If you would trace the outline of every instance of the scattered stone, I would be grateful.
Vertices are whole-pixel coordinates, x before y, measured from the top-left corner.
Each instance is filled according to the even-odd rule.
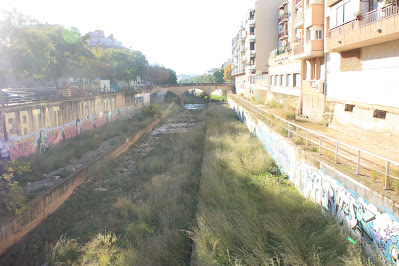
[[[29,183],[28,181],[27,186],[31,186],[32,185],[30,181]]]
[[[108,191],[108,189],[100,187],[99,188],[95,188],[94,190],[100,192],[104,192]]]
[[[53,176],[54,181],[55,180],[59,180],[60,178],[60,176]]]

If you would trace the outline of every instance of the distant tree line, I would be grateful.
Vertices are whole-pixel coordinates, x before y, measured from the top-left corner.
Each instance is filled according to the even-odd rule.
[[[173,84],[177,82],[176,72],[171,69],[156,65],[149,65],[147,58],[139,51],[124,49],[110,49],[104,50],[99,46],[91,50],[86,46],[90,34],[83,35],[75,28],[68,29],[63,26],[44,24],[23,15],[15,11],[4,12],[4,19],[0,21],[0,80],[10,76],[19,80],[32,79],[36,81],[52,80],[59,89],[59,78],[65,78],[72,77],[83,82],[83,79],[93,79],[97,78],[120,81],[125,81],[130,86],[129,82],[139,76],[143,79],[148,78],[154,83],[161,84]]]
[[[212,75],[206,74],[199,76],[187,79],[180,81],[180,83],[223,83],[228,82],[228,83],[232,81],[231,76],[231,66],[230,64],[223,68],[223,67],[215,71]]]

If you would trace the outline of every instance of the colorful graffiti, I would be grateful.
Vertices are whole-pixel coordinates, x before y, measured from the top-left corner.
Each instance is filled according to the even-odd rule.
[[[36,152],[35,137],[33,136],[29,136],[17,141],[13,141],[9,142],[9,154],[10,160],[21,157],[26,157]]]
[[[385,264],[392,264],[399,265],[399,222],[398,218],[381,206],[376,206],[367,202],[356,193],[345,188],[343,184],[336,179],[326,174],[321,170],[316,168],[297,158],[294,146],[287,141],[280,135],[274,132],[261,121],[256,121],[251,115],[229,98],[229,104],[236,112],[240,120],[244,122],[250,131],[256,128],[256,135],[262,142],[269,153],[275,159],[276,163],[283,172],[287,173],[290,179],[303,194],[306,197],[321,205],[325,212],[334,216],[350,235],[356,238],[363,240],[365,250],[369,252],[370,256],[378,260],[382,260]],[[355,180],[351,180],[355,187],[363,186]]]
[[[89,131],[95,128],[100,128],[106,125],[109,121],[113,121],[125,117],[129,117],[135,114],[135,107],[129,107],[123,109],[104,113],[100,115],[85,119],[79,119],[56,128],[43,128],[26,136],[12,136],[7,140],[3,133],[0,133],[0,159],[15,159],[21,157],[26,157],[37,152],[38,153],[42,153],[48,151],[52,146],[67,140],[71,140],[82,133]]]
[[[93,120],[89,119],[85,121],[84,121],[81,126],[81,130],[82,132],[86,132],[91,130],[95,127],[94,126]]]
[[[96,128],[100,128],[107,124],[107,115],[105,115],[101,117],[97,117],[95,120],[95,124]]]
[[[325,211],[336,217],[338,222],[353,236],[366,240],[368,244],[372,245],[381,250],[384,256],[385,262],[396,264],[398,259],[399,241],[399,223],[395,221],[386,213],[382,213],[373,205],[368,203],[356,194],[345,189],[341,183],[327,175],[322,171],[304,164],[301,170],[304,195],[322,206]]]
[[[50,147],[51,146],[57,144],[63,141],[62,135],[62,131],[61,128],[56,129],[52,130],[47,133],[47,141]]]

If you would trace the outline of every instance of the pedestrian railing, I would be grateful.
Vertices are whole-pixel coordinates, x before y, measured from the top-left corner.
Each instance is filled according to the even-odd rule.
[[[273,128],[280,129],[281,134],[289,138],[294,139],[295,143],[303,145],[308,149],[325,156],[332,160],[336,164],[342,164],[351,167],[356,175],[363,175],[371,177],[374,179],[379,179],[383,182],[385,190],[390,188],[389,181],[390,177],[399,183],[399,162],[395,161],[357,147],[313,131],[272,114],[235,95],[229,94],[229,97],[235,100],[239,104],[260,117],[264,121]]]

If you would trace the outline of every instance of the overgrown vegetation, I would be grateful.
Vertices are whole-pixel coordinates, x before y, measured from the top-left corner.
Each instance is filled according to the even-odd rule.
[[[270,157],[266,154],[260,141],[251,136],[246,127],[237,121],[234,112],[222,106],[209,109],[209,122],[205,145],[200,194],[200,208],[197,220],[198,224],[193,230],[193,236],[197,249],[197,260],[205,265],[221,264],[226,265],[363,265],[368,263],[361,254],[361,250],[351,245],[335,220],[322,214],[321,208],[312,202],[303,198],[284,176],[280,174]]]
[[[133,151],[116,159],[106,159],[90,172],[88,180],[52,215],[22,242],[12,247],[0,259],[0,265],[12,262],[16,265],[34,264],[40,265],[46,262],[50,265],[189,265],[191,254],[191,239],[186,232],[193,226],[198,199],[199,182],[205,121],[205,110],[196,117],[197,124],[186,133],[164,134],[157,147],[143,157]],[[184,111],[196,114],[201,111]],[[132,161],[129,156],[136,156]]]
[[[22,192],[23,192],[22,188],[19,184],[15,179],[25,175],[30,172],[30,167],[29,163],[17,161],[8,162],[0,161],[0,216],[9,216],[9,214],[14,215],[19,218],[21,218],[27,208],[26,203],[26,199]]]
[[[27,158],[22,158],[20,159],[30,163],[31,171],[22,176],[16,176],[15,180],[19,182],[22,186],[27,183],[43,179],[43,175],[62,168],[66,166],[75,160],[79,160],[85,153],[96,149],[103,146],[107,140],[114,138],[114,141],[107,145],[115,145],[119,142],[124,141],[123,136],[128,136],[133,135],[150,123],[154,119],[149,113],[159,116],[161,111],[159,106],[147,108],[149,111],[139,115],[127,119],[117,120],[110,123],[101,128],[82,133],[75,139],[58,144],[45,153],[37,153]],[[167,105],[165,104],[161,106],[162,111],[166,109]]]
[[[147,118],[155,117],[157,118],[161,117],[162,113],[162,112],[158,104],[151,104],[150,106],[142,108],[142,114]]]

